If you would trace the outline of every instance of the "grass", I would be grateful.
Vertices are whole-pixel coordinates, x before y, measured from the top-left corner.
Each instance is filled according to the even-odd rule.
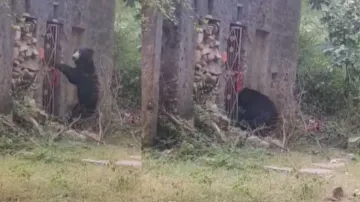
[[[47,202],[51,201],[55,202],[98,201],[131,201],[134,195],[139,192],[139,182],[140,172],[130,168],[118,167],[110,167],[93,165],[81,163],[81,158],[102,159],[116,160],[123,159],[129,159],[128,155],[139,155],[139,149],[129,147],[125,142],[116,146],[98,146],[95,144],[69,144],[69,142],[64,142],[36,149],[29,154],[21,151],[18,155],[6,156],[0,156],[1,165],[0,168],[0,202],[7,202],[13,201],[26,202]]]
[[[324,162],[325,158],[321,156],[314,156],[298,152],[286,153],[266,152],[261,150],[245,149],[231,152],[222,150],[212,151],[206,156],[183,156],[180,160],[157,155],[153,152],[143,153],[143,170],[139,170],[121,167],[117,168],[84,164],[80,162],[80,158],[105,159],[125,159],[130,155],[139,154],[139,150],[128,146],[127,142],[123,142],[117,146],[99,146],[92,144],[79,144],[59,143],[32,151],[33,155],[16,155],[0,157],[2,163],[0,167],[0,201],[38,202],[61,201],[86,201],[95,202],[99,201],[170,202],[178,202],[182,201],[191,202],[231,202],[235,201],[248,202],[280,202],[285,201],[298,202],[302,201],[310,202],[321,201],[331,193],[332,189],[338,186],[342,186],[347,194],[352,194],[356,189],[360,189],[360,183],[359,162],[350,163],[346,167],[337,169],[331,178],[320,177],[295,173],[291,174],[270,172],[263,169],[263,165],[291,166],[295,168],[310,166],[314,162]],[[331,155],[335,157],[344,155],[338,151],[330,151]]]
[[[211,201],[214,202],[283,202],[287,201],[296,202],[316,202],[323,201],[325,197],[330,196],[333,189],[338,186],[342,186],[347,194],[352,195],[356,189],[360,189],[360,174],[359,172],[360,162],[355,162],[337,170],[331,178],[321,177],[302,174],[293,174],[270,172],[263,169],[263,165],[290,166],[296,168],[300,168],[304,166],[310,166],[315,162],[324,162],[325,158],[318,156],[312,156],[305,153],[292,152],[287,154],[283,153],[272,153],[250,149],[242,149],[236,152],[217,151],[210,159],[207,157],[201,157],[191,160],[176,161],[168,159],[162,159],[154,160],[152,155],[143,155],[143,170],[142,181],[144,201],[172,201],[203,202]],[[338,151],[329,151],[334,157],[343,155]],[[360,201],[359,197],[356,201]]]

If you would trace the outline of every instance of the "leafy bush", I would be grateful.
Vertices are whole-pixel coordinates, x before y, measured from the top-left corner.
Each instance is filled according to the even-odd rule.
[[[321,12],[312,10],[307,1],[302,1],[302,13],[299,38],[298,84],[299,84],[305,92],[303,96],[303,109],[311,109],[312,113],[316,109],[327,115],[334,115],[344,109],[347,103],[343,93],[344,86],[343,77],[344,73],[343,69],[337,68],[335,69],[331,67],[330,57],[324,54],[324,50],[329,46],[326,39],[327,33],[325,27],[320,23]]]
[[[141,53],[139,49],[141,42],[141,34],[140,21],[137,17],[140,11],[140,6],[137,2],[134,7],[127,7],[123,0],[118,0],[117,4],[115,20],[115,44],[116,42],[115,51],[115,60],[116,64],[117,72],[120,76],[121,80],[121,98],[126,98],[126,100],[120,100],[122,105],[128,107],[132,107],[139,106],[141,101]]]

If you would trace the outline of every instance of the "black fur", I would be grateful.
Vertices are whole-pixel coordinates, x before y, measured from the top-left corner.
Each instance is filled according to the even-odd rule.
[[[80,54],[78,59],[73,58],[75,64],[75,68],[63,63],[55,65],[55,68],[59,69],[67,78],[69,81],[71,83],[77,87],[77,92],[78,102],[72,109],[69,122],[78,117],[85,118],[95,114],[99,98],[99,86],[98,77],[96,73],[96,68],[93,61],[93,50],[89,48],[82,48],[78,50]]]
[[[246,124],[246,126],[242,125],[237,125],[243,130],[249,129],[252,130],[256,129],[260,127],[265,127],[269,129],[273,129],[276,124],[278,116],[276,108],[273,102],[266,96],[257,91],[248,88],[244,88],[238,95],[238,103],[239,109],[238,118],[238,122],[244,121]]]

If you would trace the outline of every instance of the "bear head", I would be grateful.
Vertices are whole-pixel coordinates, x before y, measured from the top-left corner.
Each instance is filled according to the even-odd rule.
[[[72,56],[72,58],[76,66],[75,68],[78,68],[85,72],[89,73],[93,73],[95,70],[93,59],[93,55],[94,53],[93,49],[89,48],[80,48],[76,50]]]

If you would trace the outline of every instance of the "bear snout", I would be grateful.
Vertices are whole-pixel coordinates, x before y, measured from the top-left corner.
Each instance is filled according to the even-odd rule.
[[[79,59],[80,55],[79,51],[77,51],[72,55],[72,59],[75,61]]]

